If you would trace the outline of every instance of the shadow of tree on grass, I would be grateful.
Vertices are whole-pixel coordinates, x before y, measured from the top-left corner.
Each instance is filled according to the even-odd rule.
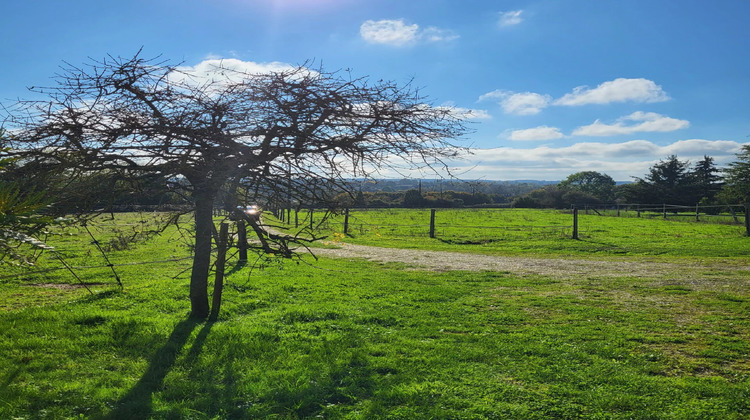
[[[111,419],[179,418],[189,412],[199,412],[209,418],[216,416],[223,418],[296,417],[302,418],[325,414],[327,408],[341,404],[346,405],[371,398],[375,393],[377,370],[355,345],[361,338],[355,335],[330,342],[318,341],[306,336],[300,342],[267,330],[240,333],[230,328],[222,328],[212,332],[215,323],[191,319],[186,319],[179,322],[162,346],[153,353],[148,362],[148,367],[136,384],[115,404],[113,409],[102,417]],[[297,353],[317,356],[288,370],[278,370],[278,364]],[[188,376],[177,382],[166,379],[174,369],[184,369]],[[259,365],[271,369],[268,375],[254,371]],[[290,348],[299,350],[287,355]],[[199,324],[203,327],[194,334]]]
[[[109,419],[133,419],[148,418],[151,414],[153,409],[152,400],[152,395],[160,389],[165,378],[172,368],[181,350],[196,327],[205,321],[189,318],[178,323],[169,337],[166,343],[153,354],[149,361],[148,369],[132,389],[115,404],[115,408],[105,417]],[[190,353],[199,353],[206,336],[210,330],[212,323],[206,323],[196,339]]]

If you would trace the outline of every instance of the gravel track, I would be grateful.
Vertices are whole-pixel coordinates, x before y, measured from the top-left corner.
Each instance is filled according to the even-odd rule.
[[[495,256],[444,251],[387,248],[341,243],[339,248],[315,249],[315,255],[337,258],[356,258],[385,263],[402,263],[414,270],[449,271],[456,270],[479,271],[497,271],[518,274],[548,275],[560,278],[601,277],[626,277],[655,278],[674,277],[684,281],[716,276],[718,272],[733,276],[738,275],[745,279],[750,271],[750,265],[725,264],[721,262],[690,262],[670,263],[636,260],[597,260]],[[745,271],[744,275],[736,272]]]

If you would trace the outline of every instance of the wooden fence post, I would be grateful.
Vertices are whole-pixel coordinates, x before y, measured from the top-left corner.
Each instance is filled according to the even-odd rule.
[[[247,233],[246,226],[244,220],[237,220],[237,227],[239,258],[239,262],[247,262]]]
[[[695,221],[697,222],[701,221],[699,219],[699,206],[700,205],[696,204]]]
[[[663,219],[667,219],[667,216],[666,205],[667,204],[663,203]]]
[[[739,221],[735,211],[732,205],[729,205],[728,207],[731,214],[733,218],[734,223],[739,223]]]
[[[228,237],[228,223],[221,223],[220,227],[219,240],[217,246],[217,258],[215,266],[216,270],[213,296],[211,312],[209,319],[215,321],[218,317],[221,305],[223,286],[224,271],[225,267]]]
[[[430,224],[429,237],[431,238],[435,238],[435,219],[436,209],[431,209],[430,218]]]
[[[575,206],[573,209],[573,233],[572,238],[576,240],[580,239],[579,238],[578,233],[578,210]]]
[[[348,235],[349,219],[349,210],[347,207],[344,212],[344,222],[343,231],[344,235]]]
[[[750,237],[750,203],[745,203],[745,219],[746,235]]]
[[[637,205],[637,217],[640,218],[641,216],[641,214],[640,205]]]

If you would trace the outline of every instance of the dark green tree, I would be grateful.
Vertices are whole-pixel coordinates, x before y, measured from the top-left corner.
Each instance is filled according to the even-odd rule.
[[[737,160],[729,164],[724,171],[725,176],[724,178],[726,183],[721,193],[722,198],[726,201],[732,203],[746,203],[750,202],[750,145],[744,145],[741,150],[737,155]]]
[[[512,203],[512,207],[525,208],[569,208],[574,205],[578,206],[587,205],[598,205],[603,203],[596,197],[583,191],[558,186],[560,185],[550,185],[542,187],[516,198]]]
[[[687,193],[689,188],[689,175],[688,177],[689,162],[680,160],[674,155],[672,155],[652,166],[645,178],[654,189],[655,196],[660,197],[660,203],[679,204],[695,204]]]
[[[716,195],[721,189],[722,176],[720,174],[721,171],[715,166],[713,157],[705,156],[695,164],[688,174],[688,180],[691,197],[691,201],[695,203],[708,203],[713,202]]]
[[[617,186],[615,190],[616,200],[632,204],[652,204],[659,203],[661,199],[656,188],[654,186],[643,179],[636,178],[635,182]]]
[[[402,203],[404,207],[409,208],[417,208],[422,206],[425,202],[425,200],[421,193],[416,189],[411,189],[404,192],[403,201]]]
[[[597,198],[598,200],[606,202],[614,200],[614,190],[617,183],[608,175],[593,171],[584,171],[570,175],[566,179],[559,183],[559,187],[579,191]]]
[[[56,222],[54,218],[42,213],[47,204],[43,193],[24,190],[14,183],[0,180],[0,265],[7,265],[24,266],[33,265],[35,251],[43,249],[52,249],[39,239],[39,235],[44,234],[48,226]],[[6,171],[8,165],[12,164],[13,159],[7,158],[0,158],[0,174]],[[3,131],[0,129],[0,150],[6,141]],[[8,148],[2,151],[9,152]]]

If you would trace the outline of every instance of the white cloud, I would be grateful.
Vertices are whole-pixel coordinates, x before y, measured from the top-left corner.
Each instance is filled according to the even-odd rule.
[[[512,180],[517,179],[560,180],[573,173],[585,170],[592,170],[608,174],[618,181],[625,181],[644,176],[652,165],[670,155],[675,155],[682,160],[697,161],[708,155],[715,158],[716,166],[723,167],[735,160],[736,156],[743,144],[733,141],[694,139],[688,139],[661,146],[647,140],[635,140],[619,143],[584,142],[562,147],[543,146],[532,148],[505,147],[488,149],[474,149],[472,154],[464,162],[456,161],[449,163],[455,171],[467,171],[462,177],[468,179]]]
[[[420,38],[428,42],[445,42],[452,41],[460,37],[452,31],[438,28],[434,27],[428,27],[423,31],[419,34]]]
[[[549,106],[578,106],[588,104],[605,104],[617,102],[627,102],[648,103],[665,101],[670,99],[660,86],[649,80],[640,78],[634,79],[619,78],[614,80],[605,82],[593,89],[583,86],[577,87],[571,92],[555,100],[549,95],[530,92],[516,92],[504,90],[497,90],[481,95],[478,101],[497,100],[506,113],[517,115],[536,115]],[[624,131],[620,134],[642,131],[671,131],[682,127],[667,129],[666,120],[662,120],[657,123],[645,120],[641,130]],[[619,125],[609,126],[597,122],[593,124],[588,132],[594,133],[598,129],[607,134],[581,134],[584,135],[613,135],[608,133],[618,129]],[[675,124],[680,120],[673,120]]]
[[[541,146],[532,148],[508,147],[485,149],[471,149],[472,154],[466,155],[461,159],[444,160],[451,173],[463,179],[512,180],[532,179],[539,180],[561,180],[574,173],[589,170],[605,173],[619,181],[630,181],[634,177],[643,177],[651,166],[668,156],[675,154],[679,159],[697,163],[705,154],[714,157],[717,167],[726,167],[728,163],[736,160],[736,155],[745,143],[720,140],[688,139],[664,145],[660,145],[644,140],[635,140],[619,143],[584,142],[562,147]],[[383,167],[378,176],[394,178],[401,178],[406,176],[425,177],[435,177],[435,172],[405,168],[399,172]],[[437,165],[438,173],[448,174],[439,170],[442,165]]]
[[[694,160],[701,159],[705,154],[713,157],[719,156],[718,161],[721,162],[721,157],[726,157],[732,161],[736,160],[736,153],[738,153],[742,144],[732,141],[714,141],[698,139],[691,139],[678,141],[662,148],[662,155],[666,156],[671,155],[676,155],[679,157],[686,157]]]
[[[527,141],[550,140],[558,139],[564,137],[557,127],[542,126],[532,128],[512,131],[509,136],[509,139],[515,141]]]
[[[635,102],[648,103],[665,101],[670,99],[660,86],[650,80],[639,78],[633,79],[619,78],[614,80],[605,82],[593,89],[586,86],[580,86],[573,89],[573,92],[567,94],[555,101],[555,105],[576,106],[590,104],[604,104],[616,102]]]
[[[177,82],[187,82],[197,84],[203,84],[213,82],[229,82],[239,80],[242,74],[261,74],[275,72],[280,72],[294,69],[295,67],[287,63],[277,62],[259,63],[231,58],[229,59],[210,58],[203,61],[194,66],[183,66],[177,67],[177,71],[170,74],[170,80]]]
[[[389,45],[398,47],[412,45],[419,41],[432,42],[447,42],[460,38],[455,32],[434,27],[429,27],[421,30],[418,24],[406,24],[402,18],[397,20],[366,20],[360,27],[360,35],[367,43]]]
[[[630,134],[638,132],[668,132],[686,128],[690,125],[688,121],[668,117],[655,113],[647,113],[639,111],[621,118],[615,124],[606,124],[596,120],[593,124],[579,127],[573,131],[572,135],[589,136],[609,136]],[[638,123],[628,125],[631,121]]]
[[[505,97],[508,93],[508,91],[498,90],[494,90],[496,91],[489,92],[480,96],[478,100],[478,101],[495,100],[500,100]]]
[[[500,12],[500,17],[498,23],[498,25],[502,27],[515,25],[520,24],[523,20],[521,17],[523,10],[517,10],[515,11]]]
[[[453,107],[453,112],[457,115],[464,119],[471,120],[483,120],[492,119],[492,117],[486,110],[476,109],[470,109],[458,107]]]
[[[179,70],[197,75],[209,75],[217,72],[217,69],[225,69],[252,74],[260,74],[272,72],[277,72],[291,69],[295,67],[286,63],[278,62],[258,63],[250,61],[244,61],[233,58],[224,59],[216,58],[212,58],[203,61],[194,66],[184,66],[178,67]]]
[[[519,115],[534,115],[538,113],[549,105],[551,99],[548,95],[544,95],[528,92],[516,93],[509,96],[502,100],[501,105],[504,111],[507,113]]]
[[[485,120],[492,119],[492,117],[486,110],[478,109],[472,109],[461,107],[457,107],[453,101],[447,101],[437,107],[441,109],[446,109],[450,110],[453,115],[458,118],[466,120]]]
[[[375,44],[383,44],[395,46],[402,46],[413,43],[416,41],[419,28],[418,24],[408,25],[402,20],[381,20],[379,21],[367,20],[360,26],[360,35],[367,42]]]
[[[537,93],[529,92],[516,93],[508,91],[497,90],[480,96],[479,101],[490,100],[498,100],[500,105],[505,113],[517,115],[536,115],[549,105],[552,99],[549,95],[542,95]]]

